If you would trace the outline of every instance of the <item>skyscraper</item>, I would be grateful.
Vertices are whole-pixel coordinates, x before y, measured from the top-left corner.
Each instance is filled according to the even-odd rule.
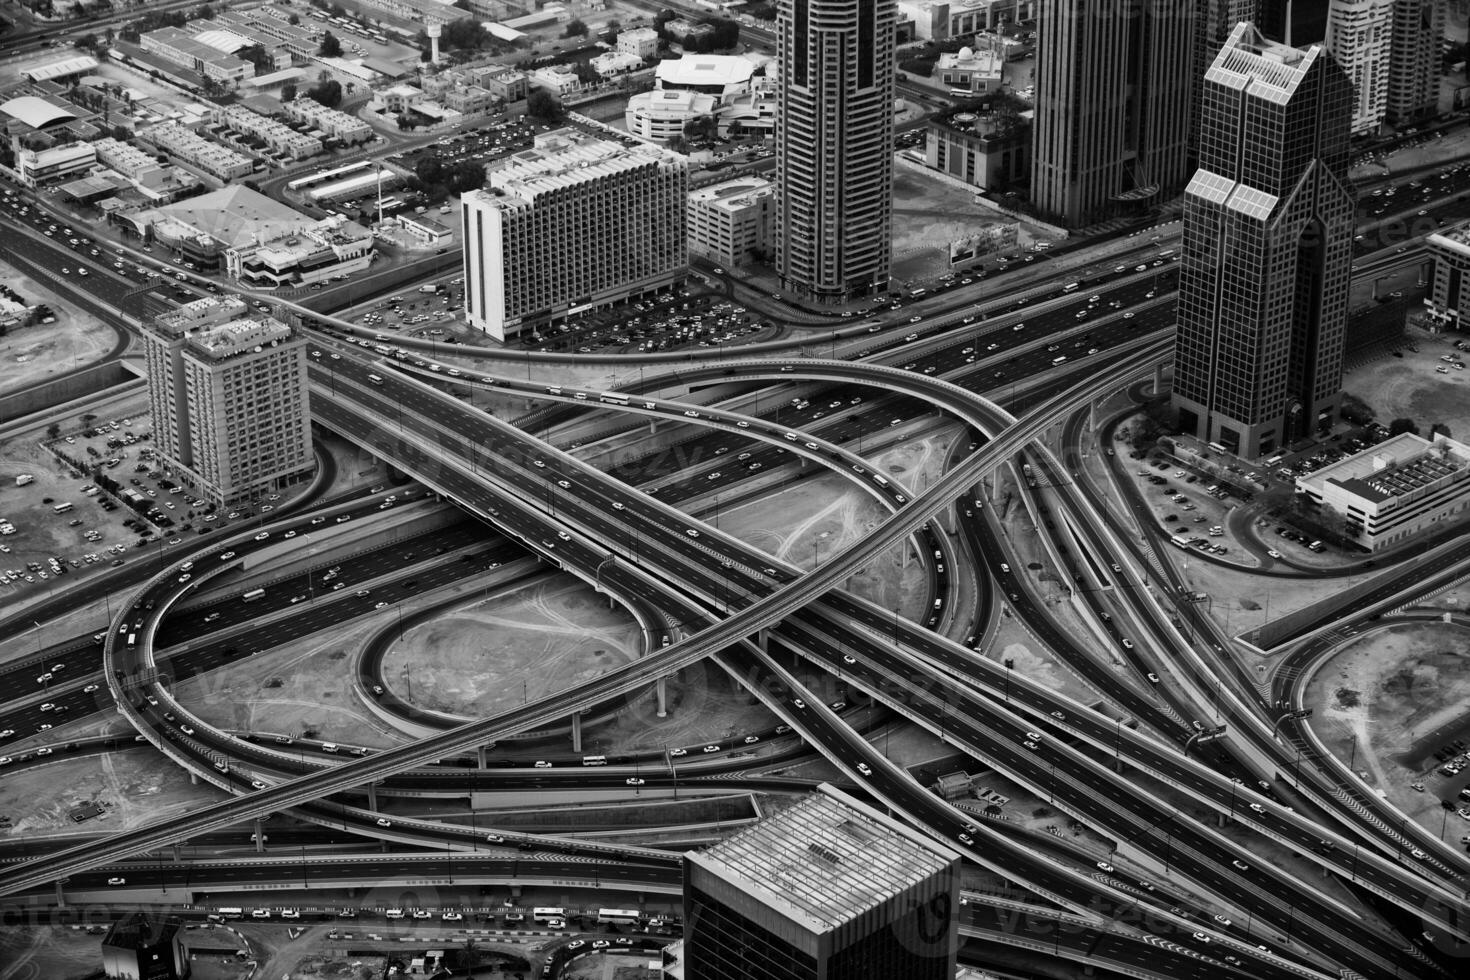
[[[957,909],[960,855],[826,784],[815,794],[705,851],[685,854],[683,976],[700,980],[869,980],[887,978],[910,980],[953,980],[959,939]]]
[[[1032,201],[1044,217],[1068,226],[1083,226],[1174,192],[1186,182],[1189,172],[1189,114],[1195,81],[1194,54],[1198,4],[1156,0],[1043,0],[1039,14],[1035,119],[1033,130]]]
[[[1395,0],[1331,0],[1328,13],[1326,45],[1333,57],[1347,74],[1353,84],[1354,98],[1351,131],[1355,134],[1374,135],[1384,121],[1389,85],[1391,41],[1393,32],[1393,8]]]
[[[1173,401],[1183,430],[1246,457],[1262,456],[1332,420],[1339,405],[1353,230],[1353,200],[1347,177],[1348,129],[1352,111],[1352,84],[1322,45],[1302,50],[1267,40],[1250,24],[1239,24],[1205,74],[1199,167],[1186,190]]]
[[[1302,48],[1325,41],[1327,35],[1328,13],[1331,0],[1256,0],[1257,8],[1254,20],[1263,36],[1274,41]]]
[[[776,268],[784,290],[803,299],[833,303],[888,289],[891,260],[891,205],[894,125],[896,0],[782,0],[779,6],[776,150],[778,193],[774,227]]]
[[[305,358],[305,339],[285,324],[269,316],[253,316],[240,298],[202,298],[161,315],[143,329],[155,444],[161,458],[185,484],[220,507],[246,501],[306,476],[313,468]]]
[[[1386,109],[1387,122],[1396,125],[1411,123],[1436,113],[1439,92],[1440,52],[1446,17],[1445,0],[1393,0],[1393,24]]]
[[[1225,42],[1237,23],[1255,20],[1258,0],[1196,0],[1197,11],[1192,72],[1197,76],[1202,75]],[[1192,153],[1197,150],[1202,101],[1202,85],[1197,77],[1191,86],[1191,107],[1190,120]],[[1196,162],[1198,157],[1192,157],[1191,162]]]

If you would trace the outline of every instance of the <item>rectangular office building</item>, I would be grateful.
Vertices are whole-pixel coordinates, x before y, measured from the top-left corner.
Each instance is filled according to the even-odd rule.
[[[1371,551],[1403,543],[1464,512],[1470,501],[1470,447],[1439,434],[1431,442],[1411,433],[1404,433],[1296,480],[1297,490],[1315,503],[1335,510],[1344,520],[1348,534]]]
[[[251,315],[243,300],[203,298],[161,315],[143,329],[156,448],[164,462],[190,489],[220,507],[245,502],[303,478],[313,467],[305,357],[306,339],[273,317]]]
[[[534,148],[512,155],[505,166],[489,175],[489,189],[467,193],[461,203],[467,317],[470,323],[498,340],[632,297],[668,288],[685,278],[688,261],[685,225],[688,185],[687,167],[682,158],[655,146],[622,144],[568,129],[538,135]]]
[[[826,784],[819,792],[707,850],[685,854],[683,976],[700,980],[871,980],[878,977],[911,980],[952,980],[957,963],[960,854]]]

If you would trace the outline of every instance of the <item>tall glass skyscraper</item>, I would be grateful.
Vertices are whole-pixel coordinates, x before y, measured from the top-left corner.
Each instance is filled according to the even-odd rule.
[[[891,263],[891,206],[894,117],[896,0],[780,0],[778,21],[777,204],[775,219],[776,268],[785,291],[799,298],[832,303],[887,290]]]
[[[1043,0],[1040,4],[1033,137],[1031,200],[1045,219],[1076,228],[1133,210],[1178,192],[1189,177],[1189,116],[1197,72],[1194,56],[1199,5],[1171,0]]]
[[[1333,420],[1339,405],[1353,233],[1353,198],[1347,176],[1348,140],[1353,104],[1352,82],[1320,44],[1302,50],[1267,40],[1250,24],[1238,24],[1204,76],[1199,168],[1186,190],[1173,401],[1180,414],[1181,429],[1247,458],[1261,457]]]

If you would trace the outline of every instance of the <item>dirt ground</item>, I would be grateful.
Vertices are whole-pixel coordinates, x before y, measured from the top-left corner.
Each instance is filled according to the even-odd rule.
[[[1353,167],[1349,175],[1355,179],[1377,177],[1404,171],[1431,164],[1453,162],[1464,159],[1470,152],[1470,130],[1460,126],[1440,138],[1431,137],[1424,142],[1397,150],[1378,161]]]
[[[649,968],[648,964],[658,958],[652,953],[633,955],[616,955],[592,954],[581,957],[572,962],[560,975],[571,980],[658,980],[663,970]]]
[[[8,926],[0,932],[0,980],[72,980],[90,976],[102,967],[100,935],[87,933],[84,929],[58,926]]]
[[[1436,834],[1447,819],[1438,801],[1453,798],[1462,780],[1445,779],[1435,771],[1434,751],[1464,731],[1470,699],[1470,634],[1459,624],[1402,624],[1371,632],[1345,646],[1321,669],[1305,691],[1304,705],[1316,709],[1311,723],[1324,743],[1355,771],[1366,784]],[[1444,830],[1470,831],[1453,813],[1447,821],[1458,826]],[[1425,785],[1425,792],[1410,789],[1415,781]]]
[[[893,239],[894,277],[899,280],[914,280],[932,277],[950,271],[948,244],[955,240],[971,236],[986,228],[1003,223],[993,213],[974,203],[974,189],[964,189],[934,178],[907,166],[895,164],[893,187]]]
[[[513,593],[469,605],[411,629],[385,655],[382,674],[402,697],[420,707],[472,717],[488,716],[580,684],[639,656],[642,640],[638,625],[620,605],[610,610],[606,600],[573,576],[554,576]]]
[[[0,337],[0,394],[26,387],[98,361],[116,344],[118,336],[115,330],[97,318],[63,301],[42,282],[25,275],[8,263],[0,262],[0,277],[28,303],[42,302],[51,308],[57,318],[55,323],[22,328]]]
[[[1407,417],[1416,421],[1422,433],[1427,433],[1431,424],[1446,423],[1453,438],[1470,438],[1470,371],[1450,369],[1448,374],[1438,374],[1434,368],[1444,366],[1439,356],[1454,352],[1453,345],[1459,334],[1431,335],[1419,328],[1410,328],[1405,333],[1420,349],[1418,353],[1403,349],[1404,358],[1387,357],[1364,365],[1344,377],[1344,391],[1363,400],[1384,425],[1395,418]]]
[[[297,735],[312,728],[324,739],[374,748],[390,747],[400,743],[399,735],[362,707],[354,690],[355,670],[347,669],[370,631],[382,623],[374,617],[332,633],[310,635],[276,649],[250,657],[178,684],[173,692],[180,705],[215,727]]]
[[[93,833],[133,829],[162,818],[174,816],[205,803],[225,799],[224,795],[208,785],[191,786],[187,774],[149,747],[72,759],[58,754],[56,763],[8,772],[0,784],[0,812],[12,817],[15,825],[3,833],[10,838],[74,832]],[[69,808],[88,801],[108,806],[108,812],[82,825],[75,824],[68,815]]]

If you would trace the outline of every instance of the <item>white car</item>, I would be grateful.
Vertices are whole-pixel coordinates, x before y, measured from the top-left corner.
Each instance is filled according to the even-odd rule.
[[[379,817],[376,822],[377,826],[384,828],[388,828],[392,826],[392,821],[387,818]]]
[[[125,885],[126,881],[125,877],[116,876],[108,878],[108,885],[113,886],[118,886]]]
[[[860,774],[866,777],[872,777],[872,772],[870,767],[863,763],[858,763],[856,768]]]

